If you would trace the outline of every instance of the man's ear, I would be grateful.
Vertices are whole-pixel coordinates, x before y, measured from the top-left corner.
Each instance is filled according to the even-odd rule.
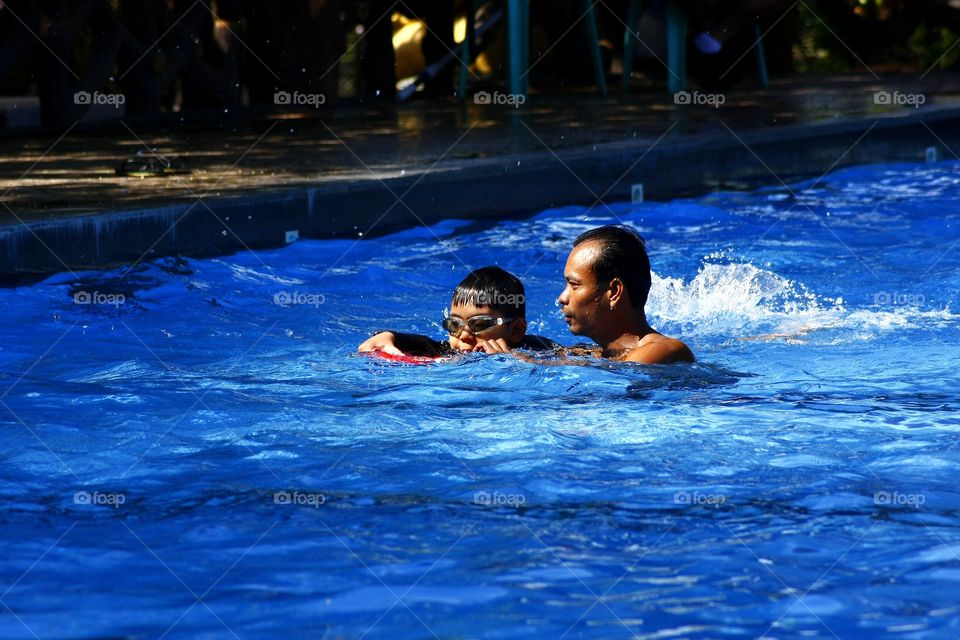
[[[525,336],[527,325],[527,321],[523,318],[518,318],[512,323],[509,338],[509,342],[512,344],[517,344]]]
[[[615,306],[619,304],[624,297],[626,293],[625,287],[622,281],[618,278],[613,278],[608,286],[607,295],[612,309]]]

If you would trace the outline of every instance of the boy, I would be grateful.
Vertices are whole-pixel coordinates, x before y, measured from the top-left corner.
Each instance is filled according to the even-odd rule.
[[[560,348],[559,344],[542,337],[526,335],[525,302],[524,288],[519,279],[499,267],[489,266],[471,272],[456,288],[452,296],[450,314],[442,323],[449,336],[448,342],[437,342],[425,336],[388,332],[378,333],[357,347],[360,352],[379,350],[395,355],[418,355],[437,356],[455,351],[466,352],[505,353],[515,349],[550,350]]]

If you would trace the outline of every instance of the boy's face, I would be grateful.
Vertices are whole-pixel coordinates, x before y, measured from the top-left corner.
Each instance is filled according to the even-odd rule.
[[[464,320],[464,325],[459,335],[449,335],[449,343],[453,349],[466,352],[481,350],[480,343],[503,338],[509,346],[515,347],[525,335],[526,321],[522,318],[516,318],[511,322],[506,322],[474,336],[466,325],[466,321],[470,318],[476,316],[488,316],[492,318],[510,318],[502,313],[487,306],[477,306],[471,303],[459,305],[451,303],[450,316]]]

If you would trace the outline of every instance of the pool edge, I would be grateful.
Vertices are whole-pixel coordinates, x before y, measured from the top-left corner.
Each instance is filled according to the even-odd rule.
[[[617,142],[555,152],[548,150],[454,163],[400,177],[282,189],[254,195],[226,196],[144,208],[65,215],[0,226],[0,285],[30,275],[115,266],[174,255],[193,256],[223,255],[247,249],[281,246],[292,238],[352,238],[381,235],[419,224],[432,224],[447,218],[494,219],[522,216],[556,206],[630,200],[632,185],[643,184],[646,199],[663,199],[682,194],[703,193],[741,183],[787,183],[800,176],[819,176],[842,166],[902,161],[924,161],[926,148],[937,147],[940,158],[955,157],[950,149],[960,142],[960,108],[944,108],[873,118],[849,118],[838,121],[736,131],[729,129],[683,137],[670,142]]]

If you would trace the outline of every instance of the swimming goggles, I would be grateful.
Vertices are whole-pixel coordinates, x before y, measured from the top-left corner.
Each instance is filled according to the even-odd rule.
[[[446,317],[442,323],[443,328],[452,336],[456,336],[460,334],[465,326],[474,335],[478,335],[491,330],[499,326],[512,322],[515,318],[496,318],[486,315],[477,315],[464,320],[458,317],[452,316]]]

